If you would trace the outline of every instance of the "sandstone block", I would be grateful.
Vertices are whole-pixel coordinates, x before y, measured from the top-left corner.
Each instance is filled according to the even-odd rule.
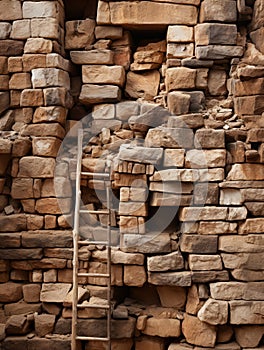
[[[176,68],[171,68],[167,69],[166,74],[166,86],[168,91],[184,89],[191,89],[195,88],[196,70],[184,67],[178,67]]]
[[[42,38],[28,38],[25,45],[24,49],[24,53],[27,54],[31,53],[34,54],[47,54],[52,52],[53,45],[51,40],[46,39]]]
[[[6,283],[4,283],[0,284],[0,299],[1,303],[10,303],[15,302],[21,299],[22,297],[22,285],[18,284],[19,283],[8,282]]]
[[[87,20],[71,21],[66,22],[66,29],[65,48],[68,49],[74,49],[89,48],[89,47],[94,41],[94,37],[95,21],[91,19],[85,19]]]
[[[18,20],[13,22],[12,29],[10,36],[13,39],[22,39],[24,40],[30,38],[31,35],[30,20]]]
[[[29,89],[32,87],[31,84],[30,74],[28,73],[17,73],[12,75],[9,81],[9,88],[13,90],[19,89],[21,90],[25,89]]]
[[[201,234],[236,234],[237,232],[237,223],[233,223],[221,221],[210,222],[202,221],[199,224],[198,233]]]
[[[257,49],[263,54],[264,52],[264,48],[262,40],[261,40],[263,36],[263,28],[262,28],[257,29],[257,30],[250,33],[250,36]]]
[[[21,177],[45,178],[52,178],[54,175],[55,163],[55,159],[51,158],[45,158],[30,156],[21,159],[19,163],[19,172],[18,176]]]
[[[161,303],[162,306],[165,307],[180,308],[184,307],[186,300],[186,292],[184,288],[180,287],[179,287],[158,286],[157,287],[157,292],[158,292]]]
[[[194,40],[194,36],[193,29],[192,27],[176,25],[171,25],[168,27],[167,36],[167,41],[170,42],[193,42]]]
[[[192,197],[191,195],[187,195],[177,194],[167,193],[153,192],[151,196],[150,203],[151,206],[156,207],[166,206],[171,207],[176,207],[190,205],[191,202],[192,204]]]
[[[244,324],[262,324],[263,322],[263,306],[264,302],[262,301],[231,301],[229,302],[230,308],[230,323],[239,325]]]
[[[234,253],[238,252],[245,253],[251,252],[249,253],[262,253],[264,249],[264,236],[260,234],[258,235],[236,236],[220,236],[219,239],[219,250],[230,253]]]
[[[200,12],[200,22],[208,22],[212,21],[225,22],[235,22],[237,18],[237,13],[236,2],[232,0],[233,1],[223,0],[206,0],[202,2]]]
[[[51,334],[53,331],[55,323],[55,315],[43,314],[39,315],[35,315],[34,319],[35,323],[35,330],[38,336],[41,337],[42,337],[48,334]]]
[[[179,337],[181,333],[180,321],[176,319],[163,319],[152,317],[147,319],[147,323],[145,329],[141,332],[147,335],[163,337]]]
[[[186,152],[185,163],[185,167],[190,168],[215,168],[224,167],[226,163],[226,151],[224,150],[190,150]]]
[[[196,317],[186,314],[185,313],[184,318],[182,325],[182,331],[188,343],[195,345],[201,346],[214,347],[216,340],[216,331],[215,326],[213,326],[201,321]]]
[[[117,66],[95,65],[83,65],[82,68],[82,79],[84,84],[110,84],[117,85],[121,87],[124,85],[125,81],[125,71],[123,67],[121,66]]]
[[[155,285],[162,286],[171,286],[186,287],[190,287],[192,282],[192,276],[190,272],[185,271],[183,272],[149,272],[148,275],[148,282]]]
[[[168,106],[169,111],[174,115],[178,115],[185,114],[189,112],[190,105],[190,101],[191,99],[190,95],[179,92],[173,91],[169,93],[167,98]]]
[[[262,326],[254,326],[247,325],[243,326],[240,326],[235,328],[235,337],[238,344],[242,347],[251,347],[253,348],[258,346],[261,339],[264,333],[264,327]]]
[[[33,188],[33,179],[29,178],[23,178],[25,179],[19,178],[14,178],[13,180],[11,193],[13,198],[18,199],[23,199],[32,198],[34,197]]]
[[[216,45],[215,45],[209,45],[205,46],[197,46],[195,50],[195,56],[199,59],[205,60],[203,59],[210,60],[223,59],[237,57],[241,57],[243,54],[243,47],[241,46]]]
[[[149,100],[153,99],[156,95],[157,95],[160,81],[160,76],[159,72],[155,70],[156,71],[146,72],[141,74],[132,72],[128,72],[127,76],[127,80],[125,90],[128,95],[133,98],[137,98],[144,97],[144,99]]]
[[[204,255],[190,254],[188,259],[189,265],[191,270],[199,270],[197,271],[203,270],[207,271],[208,270],[222,270],[222,263],[221,256],[219,255]]]
[[[108,85],[100,85],[86,84],[82,86],[82,88],[81,93],[79,98],[82,103],[87,104],[104,103],[115,102],[120,101],[121,97],[121,91],[118,86]]]
[[[0,16],[0,20],[3,21],[7,20],[10,21],[22,18],[22,13],[21,2],[17,0],[10,0],[12,1],[6,0],[2,0],[0,4],[0,11],[1,15]]]
[[[203,236],[198,235],[184,234],[181,238],[180,245],[181,251],[184,252],[200,254],[205,254],[205,253],[209,254],[213,254],[217,253],[217,241],[218,237],[214,235],[210,236],[202,235]]]
[[[10,335],[14,334],[19,335],[27,334],[31,329],[31,323],[27,317],[26,315],[11,315],[7,321],[6,326],[6,334]]]
[[[55,137],[61,139],[65,136],[65,129],[58,123],[40,123],[38,124],[30,124],[25,127],[22,133],[23,136],[44,137]]]
[[[3,214],[0,218],[0,232],[18,232],[26,229],[26,216],[23,214],[12,214],[14,215],[4,216]]]
[[[1,233],[0,236],[2,240],[1,244],[0,242],[0,247],[3,248],[19,248],[21,244],[20,242],[21,238],[21,234],[19,233]]]
[[[99,1],[98,8],[97,23],[100,25],[106,25],[110,24],[117,25],[133,25],[134,27],[139,25],[159,25],[180,24],[187,24],[189,25],[196,24],[197,20],[197,8],[194,6],[187,6],[175,4],[152,2],[148,1],[141,3],[137,3],[129,4],[125,2],[109,2],[107,5],[104,1]],[[131,13],[128,18],[127,13]]]
[[[150,348],[154,350],[164,350],[164,343],[161,339],[149,338],[145,337],[143,338],[138,338],[136,342],[135,349],[138,350],[143,350],[147,348]],[[122,350],[126,350],[124,349],[119,349]]]
[[[11,40],[7,39],[5,40],[1,40],[0,45],[0,55],[3,56],[9,56],[7,57],[13,56],[17,56],[22,55],[23,51],[23,42],[16,40]]]
[[[73,63],[77,64],[88,65],[92,64],[99,65],[99,64],[104,65],[110,65],[114,63],[114,55],[113,51],[104,49],[97,50],[83,51],[71,51],[70,54]]]
[[[228,302],[224,301],[216,300],[212,299],[208,299],[199,311],[198,316],[199,320],[207,323],[213,325],[226,324],[228,320]]]
[[[150,257],[148,257],[147,262],[148,270],[153,272],[155,271],[159,271],[178,270],[183,269],[184,265],[183,257],[182,256],[180,252],[176,251],[166,255],[162,255]]]
[[[178,58],[182,59],[183,58],[192,57],[194,53],[194,44],[192,43],[168,43],[167,48],[167,58],[169,59]]]
[[[170,252],[170,239],[168,233],[155,233],[142,235],[132,234],[121,235],[121,250],[125,252],[148,253],[166,253]]]
[[[262,269],[261,260],[264,255],[263,253],[250,253],[226,254],[221,254],[225,268],[237,269],[232,273],[237,280],[248,281],[261,280],[261,277],[264,271],[255,271]]]
[[[51,247],[55,248],[58,247],[71,247],[72,245],[72,236],[71,231],[65,231],[47,230],[43,231],[36,230],[32,231],[22,232],[22,245],[25,247],[31,248],[38,247],[44,247],[42,248]],[[58,257],[57,255],[54,257]]]
[[[255,115],[253,114],[259,115],[263,113],[264,109],[264,99],[263,95],[254,95],[256,96],[239,97],[235,98],[235,112],[239,115]]]
[[[23,298],[25,302],[30,303],[38,303],[40,300],[40,296],[41,286],[37,284],[27,284],[22,287],[23,289]]]
[[[227,176],[227,180],[237,181],[238,180],[250,181],[259,180],[263,180],[264,178],[264,166],[261,164],[235,164],[233,165],[232,165],[231,169]]]
[[[223,70],[219,70],[214,69],[210,70],[208,78],[208,85],[209,93],[213,96],[225,95],[227,92],[226,83],[227,79],[227,75],[225,71]]]
[[[213,220],[225,220],[227,216],[227,207],[222,207],[206,206],[202,208],[197,207],[187,208],[185,208],[181,209],[180,213],[179,218],[181,221],[196,221],[197,219],[201,220],[205,220],[209,221]]]
[[[164,160],[163,165],[166,167],[173,167],[171,166],[179,167],[183,167],[184,161],[184,157],[185,151],[182,149],[165,149],[164,152]],[[164,190],[164,192],[169,192],[166,190]]]
[[[60,8],[59,2],[57,1],[52,2],[48,1],[38,1],[37,3],[33,1],[27,1],[23,3],[23,18],[33,18],[38,17],[36,18],[51,17],[58,18],[60,11],[59,6]]]
[[[161,148],[136,147],[133,147],[125,145],[121,146],[119,151],[118,158],[122,160],[135,162],[142,163],[153,164],[157,164],[161,161],[163,154],[163,149]]]
[[[35,138],[34,138],[32,143],[33,155],[35,156],[39,156],[56,157],[59,150],[62,141],[57,138],[50,137],[46,137],[40,138],[42,137],[37,137]]]
[[[71,287],[71,284],[67,283],[43,283],[42,288],[40,296],[40,301],[45,302],[53,302],[57,303],[61,302],[62,303],[65,299]]]
[[[121,39],[123,35],[123,29],[122,27],[104,26],[97,26],[95,29],[95,36],[97,40],[100,39],[110,39],[112,40]]]
[[[134,101],[124,101],[126,102],[121,102],[117,104],[116,105],[116,118],[125,121],[129,119],[129,117],[136,115],[138,115],[139,110],[139,106],[138,102]]]
[[[157,147],[178,148],[192,148],[193,144],[193,137],[194,135],[191,129],[181,128],[175,128],[160,127],[154,128],[149,130],[146,136],[145,141],[145,145],[148,147]],[[177,180],[175,177],[173,181]],[[154,181],[160,181],[155,179]],[[160,171],[160,175],[161,173],[163,171]],[[173,169],[172,172],[176,169]]]
[[[41,37],[43,38],[56,40],[60,41],[60,35],[61,37],[60,28],[58,22],[58,20],[54,18],[33,18],[31,21],[31,37]]]
[[[139,216],[143,216],[143,217],[147,216],[147,207],[145,203],[139,202],[134,202],[130,201],[132,202],[120,202],[119,205],[119,213],[120,215]]]
[[[124,284],[130,286],[142,287],[146,281],[147,278],[144,266],[126,265],[124,267]]]
[[[228,45],[226,44],[232,45],[236,45],[237,39],[237,28],[235,24],[230,24],[210,23],[204,23],[198,24],[195,28],[195,41],[196,45],[206,45],[219,44]]]
[[[247,81],[241,81],[238,79],[233,80],[232,88],[234,96],[242,96],[257,95],[261,95],[263,92],[264,82],[264,78],[260,78],[256,79],[251,79]]]
[[[8,39],[10,34],[11,30],[12,27],[10,23],[6,22],[2,22],[1,24],[0,22],[0,38],[1,40]]]
[[[44,101],[43,96],[43,91],[39,89],[24,89],[22,92],[20,100],[20,105],[23,107],[35,107],[43,105]]]
[[[54,68],[40,68],[36,69],[32,69],[32,84],[34,89],[47,87],[52,86],[58,86],[65,87],[69,89],[70,87],[70,81],[69,74],[66,72],[60,69]]]

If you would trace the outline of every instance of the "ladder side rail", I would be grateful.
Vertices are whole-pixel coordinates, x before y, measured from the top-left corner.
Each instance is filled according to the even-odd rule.
[[[77,161],[76,172],[75,207],[74,218],[73,241],[73,284],[72,307],[72,333],[71,346],[71,350],[77,350],[77,326],[78,312],[77,308],[78,298],[78,267],[79,263],[78,254],[79,229],[80,220],[79,215],[81,196],[81,179],[82,153],[83,133],[83,129],[78,129],[78,142]]]
[[[109,307],[107,311],[107,338],[109,339],[108,346],[108,350],[111,350],[111,310],[112,312],[111,303],[111,207],[110,190],[111,182],[107,181],[106,191],[107,201],[107,205],[109,213],[108,217],[107,236],[108,245],[107,248],[107,273],[109,274],[109,278],[107,280],[107,298]]]

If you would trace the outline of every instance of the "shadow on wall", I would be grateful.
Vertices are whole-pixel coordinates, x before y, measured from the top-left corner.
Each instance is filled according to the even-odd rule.
[[[95,19],[96,17],[97,6],[98,0],[64,0],[65,8],[65,14],[66,20],[79,20],[88,18]]]

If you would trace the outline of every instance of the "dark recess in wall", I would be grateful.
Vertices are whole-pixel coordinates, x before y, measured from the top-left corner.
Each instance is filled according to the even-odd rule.
[[[80,20],[88,18],[95,19],[96,17],[97,6],[98,0],[64,0],[66,21],[69,20]]]

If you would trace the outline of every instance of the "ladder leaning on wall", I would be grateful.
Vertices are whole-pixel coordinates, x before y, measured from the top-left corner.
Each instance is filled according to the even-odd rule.
[[[76,165],[76,192],[74,216],[73,243],[73,279],[72,314],[72,329],[71,350],[77,350],[78,341],[101,341],[107,343],[107,350],[111,350],[111,215],[110,202],[111,204],[110,196],[111,190],[110,177],[110,173],[100,173],[82,172],[82,156],[83,134],[83,130],[79,128],[78,133],[77,167]],[[106,191],[106,196],[107,208],[105,209],[95,211],[93,210],[84,210],[80,208],[81,202],[81,176],[91,176],[94,178],[100,178],[104,179]],[[78,322],[78,308],[90,308],[105,309],[107,317],[106,322],[106,337],[86,336],[81,336],[77,334]],[[107,281],[107,304],[89,305],[78,304],[78,277],[90,277],[105,278]],[[107,269],[106,273],[79,273],[79,247],[86,245],[92,245],[90,244],[99,245],[105,245],[107,249]],[[107,215],[108,220],[107,231],[107,237],[105,241],[87,240],[80,240],[80,214],[87,214],[102,214]]]

